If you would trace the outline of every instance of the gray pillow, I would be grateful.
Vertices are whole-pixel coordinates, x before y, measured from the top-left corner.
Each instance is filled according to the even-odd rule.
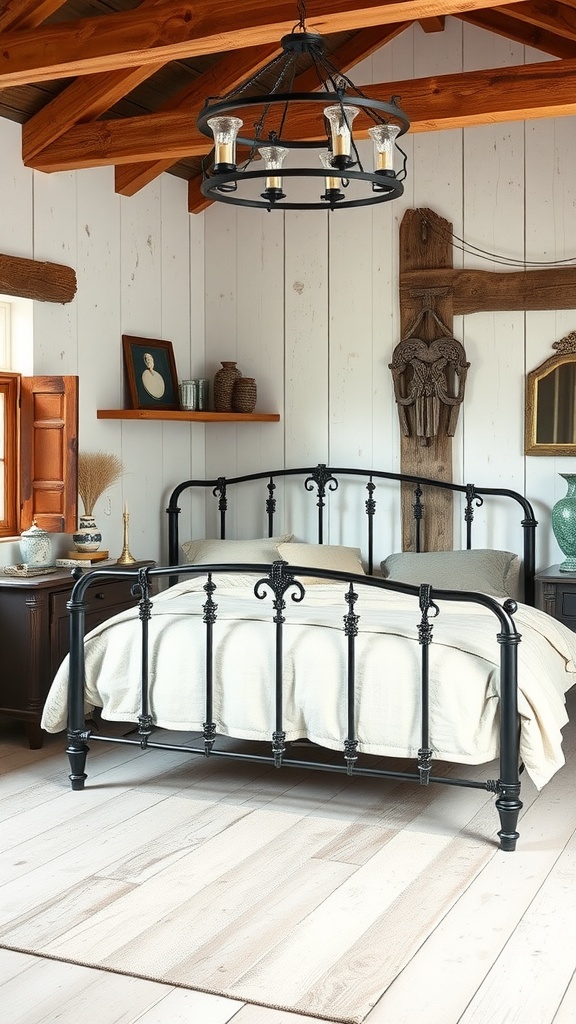
[[[427,583],[439,589],[476,591],[502,598],[518,598],[520,559],[514,552],[486,549],[475,549],[441,552],[405,552],[390,554],[381,564],[383,577],[414,585]]]

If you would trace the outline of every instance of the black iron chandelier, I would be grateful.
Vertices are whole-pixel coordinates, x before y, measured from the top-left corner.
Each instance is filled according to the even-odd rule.
[[[299,21],[281,41],[282,52],[234,90],[222,96],[208,98],[197,120],[198,129],[215,143],[203,164],[202,194],[215,201],[267,209],[339,209],[372,205],[393,200],[402,195],[407,159],[396,140],[408,130],[410,122],[393,97],[389,102],[370,99],[337,69],[326,54],[322,37],[305,29],[305,2],[298,0]],[[373,152],[372,169],[364,168],[353,134],[352,123],[356,117],[360,130],[371,137]],[[298,92],[295,87],[303,67],[313,69],[318,79],[319,91]],[[402,164],[398,174],[394,167],[396,150],[401,154]]]

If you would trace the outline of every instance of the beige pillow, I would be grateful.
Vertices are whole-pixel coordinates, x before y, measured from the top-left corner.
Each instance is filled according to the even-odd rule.
[[[414,585],[427,583],[439,589],[477,591],[501,598],[512,597],[518,599],[520,558],[514,552],[488,549],[474,549],[442,552],[404,552],[391,554],[381,564],[383,577]]]
[[[337,545],[313,544],[295,542],[286,544],[281,543],[278,548],[280,557],[291,565],[298,565],[365,575],[361,559],[361,549]],[[319,577],[298,577],[306,585],[321,584],[327,581]]]
[[[260,563],[268,564],[280,558],[278,545],[290,542],[292,534],[275,537],[243,540],[213,539],[193,540],[182,543],[182,547],[187,562],[193,564],[227,563],[231,564]]]

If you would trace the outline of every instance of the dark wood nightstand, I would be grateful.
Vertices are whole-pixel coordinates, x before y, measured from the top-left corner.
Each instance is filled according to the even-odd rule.
[[[558,565],[554,565],[536,574],[535,578],[536,590],[536,606],[562,622],[576,632],[576,573],[569,573],[561,572]]]
[[[67,604],[74,581],[69,568],[35,577],[13,577],[0,573],[0,648],[2,652],[0,671],[0,713],[24,721],[30,748],[35,749],[42,747],[43,735],[40,724],[44,703],[54,675],[69,649],[69,616]],[[86,596],[86,632],[111,616],[135,605],[135,600],[130,593],[130,580],[112,579],[98,581],[88,589]],[[120,568],[112,564],[91,566],[93,568]],[[137,565],[154,565],[154,562],[138,562]]]

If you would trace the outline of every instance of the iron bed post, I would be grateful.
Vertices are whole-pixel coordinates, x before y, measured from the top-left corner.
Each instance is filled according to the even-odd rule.
[[[344,744],[344,754],[348,775],[352,775],[357,756],[358,741],[356,737],[355,690],[355,640],[358,634],[358,625],[359,617],[354,611],[354,607],[359,595],[354,590],[351,582],[344,598],[348,606],[348,610],[344,618],[344,631],[348,641],[347,686],[347,734]]]
[[[421,785],[428,785],[430,780],[432,753],[430,746],[430,733],[429,716],[430,712],[429,649],[432,639],[433,628],[429,618],[429,613],[432,608],[434,616],[438,615],[440,608],[431,600],[431,584],[422,584],[419,589],[419,604],[421,612],[421,618],[418,628],[418,637],[421,648],[421,745],[418,751],[418,759],[417,763]]]
[[[74,569],[73,574],[77,578],[67,605],[70,615],[70,665],[68,685],[68,729],[67,733],[68,745],[66,750],[71,770],[69,776],[72,790],[82,790],[87,776],[85,772],[86,758],[89,748],[86,741],[88,737],[85,725],[84,694],[84,648],[85,614],[84,589],[81,585],[81,569]]]
[[[210,754],[215,740],[216,732],[216,725],[213,719],[213,626],[216,620],[217,605],[213,599],[213,594],[216,588],[210,571],[204,589],[207,594],[207,599],[203,607],[203,620],[206,625],[205,684],[205,711],[206,719],[203,725],[204,751],[206,757]]]
[[[148,627],[151,616],[152,603],[150,599],[149,584],[147,574],[147,568],[139,568],[138,577],[138,582],[132,589],[133,594],[138,591],[140,592],[139,608],[139,617],[141,624],[141,710],[138,719],[138,733],[140,737],[142,750],[146,747],[148,738],[152,734],[153,722],[149,707],[149,672],[148,667],[149,631]]]
[[[516,608],[515,602],[510,600],[504,603],[503,608],[509,618],[502,622],[503,628],[496,638],[501,646],[500,659],[500,777],[497,784],[498,793],[496,805],[500,818],[501,828],[499,832],[501,850],[509,852],[514,851],[519,834],[516,830],[520,811],[523,805],[520,799],[519,756],[519,732],[517,688],[518,684],[518,645],[521,638],[511,617]]]

